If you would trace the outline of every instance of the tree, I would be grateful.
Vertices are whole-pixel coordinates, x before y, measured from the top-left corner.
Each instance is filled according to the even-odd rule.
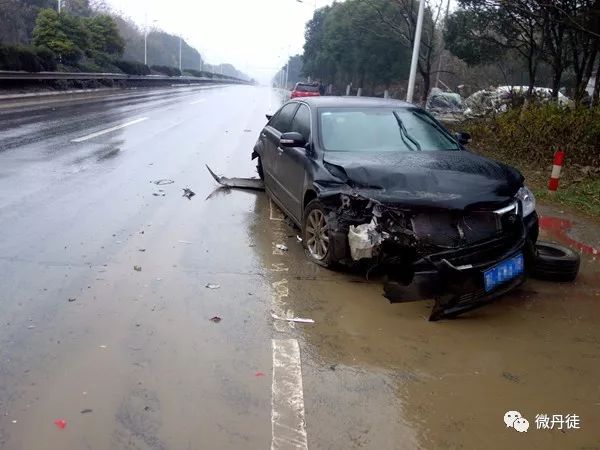
[[[119,32],[117,25],[111,16],[107,15],[97,15],[85,20],[85,25],[90,34],[90,48],[91,52],[101,53],[107,55],[119,57],[124,53],[125,43]]]
[[[342,85],[351,83],[361,88],[370,87],[372,92],[379,85],[389,85],[391,81],[407,75],[410,58],[407,48],[403,45],[400,37],[392,31],[381,19],[377,10],[362,0],[349,0],[343,3],[335,3],[331,6],[317,10],[306,28],[303,61],[304,66],[303,70],[304,74],[320,79],[325,83],[332,83]],[[382,9],[391,4],[389,0],[377,0],[377,6]]]
[[[67,34],[60,16],[54,9],[44,9],[39,12],[33,32],[33,42],[36,46],[48,48],[68,63],[76,63],[80,58],[82,54],[81,50]],[[78,33],[69,33],[72,35]]]
[[[400,40],[400,44],[408,50],[412,50],[414,43],[414,38],[417,24],[419,3],[415,0],[361,0],[370,6],[376,13],[382,25]],[[433,6],[431,2],[427,2],[425,10],[417,69],[423,80],[423,88],[421,94],[421,102],[425,102],[431,86],[431,78],[434,72],[432,68],[439,49],[437,31],[441,13],[442,1]]]

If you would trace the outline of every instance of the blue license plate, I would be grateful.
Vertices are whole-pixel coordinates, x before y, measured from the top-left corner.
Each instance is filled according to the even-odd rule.
[[[487,292],[491,291],[500,285],[517,277],[523,274],[524,270],[524,261],[523,254],[521,252],[515,256],[500,263],[484,272],[485,291]]]

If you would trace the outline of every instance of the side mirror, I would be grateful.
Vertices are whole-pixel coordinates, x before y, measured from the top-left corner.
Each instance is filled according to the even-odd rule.
[[[306,144],[306,140],[300,133],[296,132],[288,132],[282,134],[280,138],[280,148],[300,147],[304,147]]]
[[[463,132],[459,132],[457,133],[456,134],[456,138],[459,143],[459,144],[464,145],[469,144],[471,141],[471,136],[469,133]]]
[[[271,120],[271,119],[273,116],[273,114],[265,114],[267,120]]]

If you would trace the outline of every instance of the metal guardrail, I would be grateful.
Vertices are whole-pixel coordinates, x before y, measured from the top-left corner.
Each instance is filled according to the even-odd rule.
[[[200,82],[235,83],[244,84],[248,82],[235,78],[216,78],[183,76],[173,76],[153,75],[139,76],[115,73],[89,73],[51,72],[35,72],[9,71],[0,71],[0,80],[96,80],[117,80],[140,81],[159,81],[182,82]]]

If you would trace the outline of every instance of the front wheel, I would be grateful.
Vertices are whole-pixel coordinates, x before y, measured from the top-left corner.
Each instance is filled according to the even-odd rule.
[[[303,234],[303,242],[309,257],[312,261],[325,267],[330,267],[333,263],[331,255],[331,248],[329,234],[329,227],[326,213],[321,202],[315,199],[308,203],[304,211],[302,232]]]

